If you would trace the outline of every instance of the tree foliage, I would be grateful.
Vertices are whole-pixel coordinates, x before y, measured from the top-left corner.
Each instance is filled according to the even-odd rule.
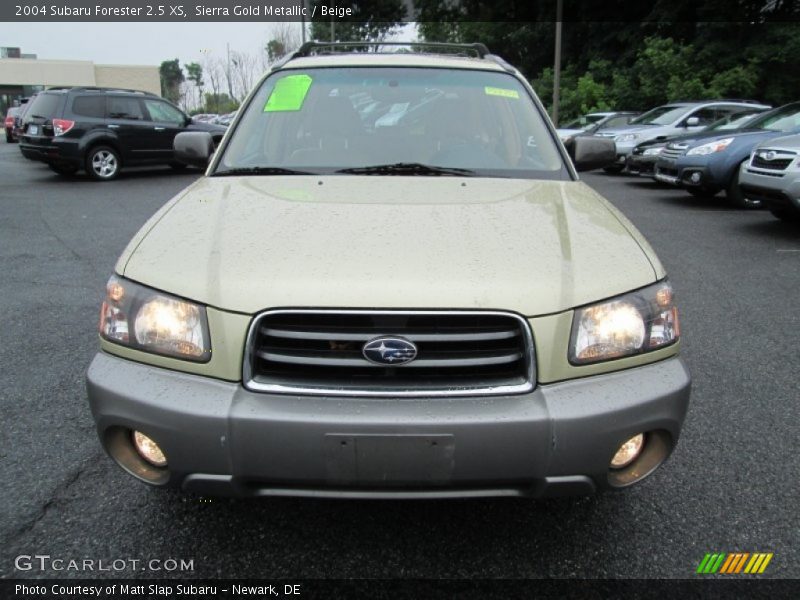
[[[566,119],[587,111],[608,107],[616,109],[644,110],[667,101],[721,97],[757,99],[777,106],[796,99],[800,84],[800,70],[796,66],[800,50],[800,4],[794,0],[660,0],[637,3],[608,0],[564,0],[560,115]],[[425,41],[481,42],[519,68],[531,80],[545,104],[552,102],[553,70],[555,35],[555,1],[537,0],[488,3],[482,0],[415,0],[420,34]],[[612,22],[614,14],[624,15],[626,22]]]
[[[312,22],[311,31],[311,38],[322,41],[367,41],[374,42],[383,41],[398,30],[407,14],[406,6],[403,0],[364,0],[349,2],[336,2],[336,6],[340,8],[353,8],[353,18],[349,20],[334,18],[321,17],[320,5],[331,6],[330,0],[311,0],[311,5],[317,5],[317,18]],[[331,23],[333,23],[333,40],[331,38]]]
[[[178,103],[180,99],[180,85],[186,80],[178,59],[173,60],[163,61],[160,66],[159,70],[161,86],[161,95],[174,103]]]

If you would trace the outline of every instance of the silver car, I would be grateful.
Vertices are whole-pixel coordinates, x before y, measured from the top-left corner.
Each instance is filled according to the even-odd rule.
[[[751,154],[750,159],[742,165],[738,182],[743,192],[748,198],[760,200],[778,219],[800,222],[800,134],[797,134],[768,140],[757,146]]]
[[[715,121],[748,108],[769,110],[770,106],[749,101],[718,101],[676,102],[657,107],[632,120],[628,126],[622,128],[608,129],[597,132],[597,136],[614,138],[617,150],[617,164],[605,170],[612,171],[620,171],[625,167],[627,157],[637,145],[649,140],[661,139],[671,136],[699,132]]]

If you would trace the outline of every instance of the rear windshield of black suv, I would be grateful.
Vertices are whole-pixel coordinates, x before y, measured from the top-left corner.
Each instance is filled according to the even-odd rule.
[[[39,93],[31,103],[30,107],[26,113],[27,117],[31,118],[35,117],[48,118],[58,117],[58,112],[64,97],[64,94],[46,93]]]

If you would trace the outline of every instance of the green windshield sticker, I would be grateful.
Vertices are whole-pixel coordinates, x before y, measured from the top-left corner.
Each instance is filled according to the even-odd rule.
[[[302,75],[292,75],[284,77],[277,82],[264,107],[264,112],[276,112],[297,111],[301,109],[312,82],[312,78],[304,74]]]
[[[507,98],[519,99],[519,93],[515,90],[493,87],[485,86],[485,94],[491,96],[497,96]]]

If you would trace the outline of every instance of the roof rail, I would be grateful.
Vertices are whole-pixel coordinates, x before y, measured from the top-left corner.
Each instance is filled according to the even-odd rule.
[[[707,99],[679,99],[667,103],[685,103],[700,104],[705,103],[728,102],[735,102],[749,104],[765,104],[757,100],[736,98],[709,98]]]
[[[329,42],[309,41],[302,45],[297,51],[292,54],[291,58],[307,57],[313,54],[329,54],[339,51],[357,48],[374,48],[373,52],[378,52],[380,47],[388,46],[414,48],[428,48],[442,50],[449,49],[459,51],[449,53],[452,54],[466,56],[468,52],[478,58],[484,58],[491,54],[488,49],[483,43],[472,43],[466,44],[434,42],[366,42],[361,41],[355,42]]]
[[[45,91],[52,91],[54,90],[59,91],[64,90],[87,91],[95,91],[118,92],[133,93],[156,97],[158,97],[158,95],[151,92],[139,90],[111,87],[87,86],[55,86],[46,89]]]

